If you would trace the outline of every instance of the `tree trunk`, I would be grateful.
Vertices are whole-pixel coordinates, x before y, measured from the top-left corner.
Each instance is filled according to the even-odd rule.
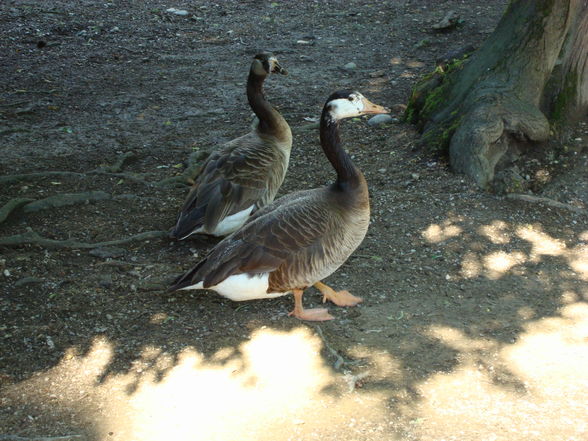
[[[548,139],[551,130],[563,128],[571,116],[585,115],[588,108],[588,0],[513,0],[493,33],[478,50],[470,56],[452,60],[446,67],[440,67],[415,87],[408,106],[406,116],[409,121],[418,124],[423,133],[422,141],[431,150],[448,151],[451,165],[454,170],[469,175],[483,188],[487,188],[494,178],[495,170],[504,168],[526,149]]]

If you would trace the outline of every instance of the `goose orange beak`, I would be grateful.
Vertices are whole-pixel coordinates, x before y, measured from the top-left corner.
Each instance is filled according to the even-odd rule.
[[[373,103],[366,98],[364,97],[362,101],[363,101],[364,107],[362,113],[367,114],[384,114],[389,113],[392,111],[391,110],[383,106],[378,105],[374,103]]]
[[[273,65],[271,71],[273,73],[278,73],[284,75],[288,75],[288,71],[279,64],[276,59]]]

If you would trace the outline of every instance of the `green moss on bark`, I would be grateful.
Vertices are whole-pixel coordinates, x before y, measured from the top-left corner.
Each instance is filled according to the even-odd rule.
[[[461,119],[458,115],[458,111],[452,112],[449,119],[428,129],[426,127],[432,116],[438,113],[443,107],[447,105],[449,94],[454,84],[456,74],[463,66],[469,54],[462,58],[453,60],[443,68],[439,66],[416,84],[410,97],[404,117],[405,121],[418,125],[420,130],[424,130],[422,141],[423,146],[429,151],[440,152],[447,150],[452,136],[459,124]]]
[[[453,135],[461,123],[462,117],[456,117],[446,122],[445,124],[437,126],[428,130],[423,133],[422,138],[423,147],[429,152],[434,153],[443,153],[448,151],[451,139]]]

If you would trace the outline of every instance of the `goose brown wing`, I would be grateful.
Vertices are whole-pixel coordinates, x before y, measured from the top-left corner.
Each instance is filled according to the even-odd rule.
[[[266,197],[268,190],[269,168],[275,160],[268,148],[252,133],[228,143],[223,150],[212,154],[206,162],[194,186],[191,190],[180,213],[175,230],[176,236],[182,237],[203,225],[208,232],[214,230],[220,221],[226,217],[249,208],[253,205],[255,210],[261,201]]]
[[[219,243],[206,258],[180,279],[182,283],[176,289],[195,284],[202,281],[205,288],[217,285],[231,275],[246,273],[255,274],[272,271],[306,253],[323,254],[323,240],[332,227],[332,213],[316,199],[318,189],[292,195],[296,198],[283,198],[266,207],[267,212],[248,223],[241,229]]]

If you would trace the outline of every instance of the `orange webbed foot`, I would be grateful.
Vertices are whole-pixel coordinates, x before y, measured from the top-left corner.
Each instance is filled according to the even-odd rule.
[[[315,308],[313,309],[303,309],[302,311],[298,311],[294,310],[287,315],[293,316],[299,319],[309,321],[325,321],[332,320],[335,318],[329,314],[328,309],[324,308]]]
[[[352,295],[348,290],[335,291],[330,287],[320,282],[318,282],[313,285],[323,294],[323,304],[328,300],[339,306],[347,307],[348,306],[355,306],[360,303],[363,299],[359,297]]]
[[[294,289],[293,292],[295,303],[293,311],[287,315],[292,316],[302,320],[313,321],[325,321],[334,319],[334,317],[329,314],[327,308],[304,309],[302,304],[302,300],[303,290],[299,289]]]

